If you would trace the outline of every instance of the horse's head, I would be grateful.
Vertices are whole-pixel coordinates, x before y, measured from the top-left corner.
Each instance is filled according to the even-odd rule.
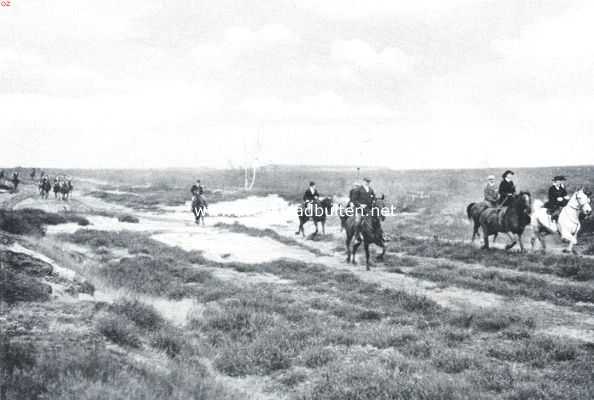
[[[326,198],[321,199],[319,204],[326,212],[330,212],[332,208],[333,204],[333,202],[332,198],[328,197],[324,197]]]
[[[591,193],[583,188],[581,188],[573,194],[568,203],[568,206],[580,211],[584,215],[588,216],[592,214],[591,199],[590,197]]]
[[[372,208],[373,214],[374,215],[378,216],[381,221],[384,221],[386,217],[384,212],[385,208],[385,197],[383,193],[381,196],[377,197],[374,201]]]
[[[528,216],[530,216],[532,212],[532,205],[531,196],[530,192],[526,191],[522,191],[517,194],[514,198],[513,204],[518,211]]]

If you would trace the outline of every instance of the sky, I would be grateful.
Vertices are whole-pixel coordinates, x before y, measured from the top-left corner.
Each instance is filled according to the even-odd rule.
[[[594,2],[582,0],[375,0],[265,0],[261,1],[119,0],[11,0],[11,7],[0,7],[0,144],[3,165],[94,168],[235,167],[251,164],[365,165],[397,168],[470,168],[592,164],[594,138]]]

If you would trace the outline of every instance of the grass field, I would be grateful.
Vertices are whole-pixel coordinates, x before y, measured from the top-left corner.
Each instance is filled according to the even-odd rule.
[[[85,202],[85,195],[130,208],[130,214],[110,223],[128,224],[129,229],[101,230],[92,224],[98,213],[42,213],[37,210],[1,210],[0,241],[2,288],[11,287],[10,296],[2,297],[0,325],[1,397],[9,399],[333,399],[591,399],[594,394],[594,322],[588,322],[594,308],[594,260],[590,257],[480,250],[468,242],[471,231],[463,213],[466,203],[480,199],[484,177],[496,170],[414,171],[365,170],[375,188],[406,213],[386,220],[384,229],[392,236],[385,262],[365,272],[363,267],[343,264],[343,243],[335,220],[329,222],[329,234],[314,241],[295,236],[291,225],[255,226],[243,220],[214,222],[206,228],[188,228],[181,221],[171,233],[198,239],[213,234],[225,239],[228,253],[215,260],[205,251],[189,250],[156,240],[153,231],[140,229],[149,212],[188,201],[188,187],[197,175],[204,181],[210,201],[231,201],[251,195],[277,194],[290,201],[297,201],[309,180],[315,180],[322,194],[343,196],[356,176],[352,170],[325,168],[268,167],[262,170],[254,192],[244,193],[242,171],[66,171],[80,180],[77,201]],[[553,172],[569,175],[572,185],[590,184],[594,168],[518,169],[518,186],[542,197]],[[293,256],[250,263],[233,258],[242,238],[255,244],[290,249]],[[80,223],[71,231],[43,235],[48,224]],[[589,220],[579,246],[585,253],[592,252]],[[0,197],[6,208],[17,201]],[[72,271],[73,279],[61,270]]]

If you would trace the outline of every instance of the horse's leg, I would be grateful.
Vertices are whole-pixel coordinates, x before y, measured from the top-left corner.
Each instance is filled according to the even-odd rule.
[[[520,248],[520,252],[523,253],[525,252],[525,249],[522,238],[522,233],[521,233],[517,234],[517,235]]]
[[[299,226],[297,232],[296,230],[295,235],[299,235],[301,232],[303,227],[303,223],[304,223],[302,219],[300,218]]]
[[[316,236],[318,233],[318,221],[314,220],[315,229],[315,233],[314,231],[313,236]]]
[[[495,243],[498,236],[498,233],[496,232],[493,237],[493,243]]]
[[[488,228],[484,225],[482,226],[483,234],[483,244],[482,249],[489,249],[489,241],[488,237],[489,235]]]
[[[377,261],[383,261],[385,253],[386,253],[386,248],[384,244],[382,243],[377,245],[382,248],[382,252],[376,258]]]
[[[476,220],[474,221],[473,232],[471,242],[471,244],[474,244],[477,234],[478,236],[478,231],[479,227],[478,223]]]
[[[351,243],[352,238],[352,234],[351,234],[347,231],[345,243],[346,247],[347,255],[347,263],[350,263],[351,259],[350,243]]]
[[[322,220],[321,224],[322,226],[322,234],[325,235],[325,220]]]
[[[358,235],[357,235],[355,243],[353,244],[352,255],[352,264],[355,265],[356,263],[356,253],[362,241],[361,237]]]
[[[512,235],[508,232],[506,232],[507,235],[511,241],[511,243],[505,246],[505,250],[509,250],[515,246],[517,242]]]
[[[540,229],[538,229],[537,232],[537,239],[538,237],[540,244],[541,242],[542,252],[543,254],[546,253],[546,241],[544,236],[540,231]]]
[[[366,270],[369,271],[370,269],[370,264],[369,260],[370,252],[369,250],[370,244],[367,240],[366,242],[365,240],[364,245],[366,260]]]

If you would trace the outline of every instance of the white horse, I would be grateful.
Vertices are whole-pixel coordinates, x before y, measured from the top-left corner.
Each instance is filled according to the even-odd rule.
[[[556,224],[546,210],[541,201],[538,207],[535,200],[534,211],[532,218],[532,227],[533,235],[531,239],[532,249],[534,250],[536,239],[541,243],[543,254],[546,250],[546,246],[544,236],[555,233],[559,233],[562,241],[568,243],[568,247],[562,251],[576,253],[574,246],[577,242],[577,236],[581,226],[579,219],[580,214],[591,215],[592,211],[590,196],[582,187],[573,194],[567,204],[562,210]]]

